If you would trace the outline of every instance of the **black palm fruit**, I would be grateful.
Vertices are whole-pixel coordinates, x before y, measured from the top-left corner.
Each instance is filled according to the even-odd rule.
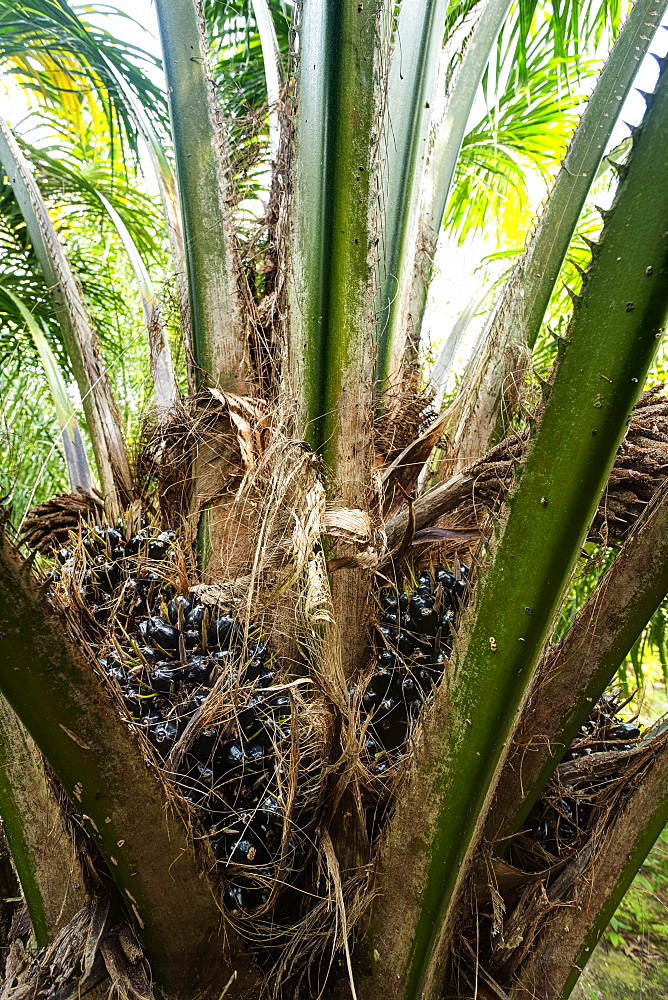
[[[204,605],[199,604],[195,604],[188,613],[185,618],[185,627],[201,633],[202,627],[206,612]]]
[[[193,602],[184,596],[178,595],[168,602],[167,613],[169,621],[171,625],[181,627],[183,623],[188,619],[193,607]]]
[[[557,796],[547,791],[536,804],[527,820],[527,824],[533,835],[545,849],[556,855],[573,843],[579,831],[586,827],[592,815],[592,799],[596,792],[615,778],[614,773],[590,777],[585,774],[577,779],[572,797]],[[634,748],[636,740],[640,738],[641,732],[637,724],[624,722],[616,715],[618,704],[614,696],[605,694],[600,699],[580,728],[573,742],[567,749],[562,760],[566,763],[597,754],[613,751],[624,752]]]
[[[387,611],[398,609],[398,596],[392,588],[387,587],[381,589],[379,596],[379,600],[381,608]]]
[[[464,598],[467,584],[465,580],[461,579],[454,583],[451,591],[454,607],[457,608]]]
[[[213,726],[205,729],[200,729],[189,747],[189,754],[199,762],[204,763],[211,759],[215,750],[220,737],[220,732],[217,727]]]
[[[147,678],[147,683],[151,690],[161,695],[167,696],[171,696],[175,694],[183,675],[183,670],[179,667],[175,667],[171,664],[165,663],[158,663],[155,667],[149,671]]]
[[[73,579],[80,580],[83,599],[100,622],[116,627],[113,650],[100,655],[98,663],[116,689],[130,721],[143,733],[166,771],[209,835],[214,855],[232,876],[225,879],[225,901],[230,909],[249,910],[266,904],[281,862],[282,882],[299,879],[307,856],[301,840],[286,824],[284,793],[289,784],[288,763],[293,757],[293,698],[278,686],[272,651],[256,626],[241,624],[231,609],[201,604],[192,592],[179,593],[171,582],[168,558],[175,543],[175,534],[131,518],[116,525],[85,528],[82,533],[86,565]],[[239,709],[224,723],[198,722],[212,687],[222,680],[239,699]],[[290,821],[308,822],[313,809],[313,793],[299,770]],[[57,561],[67,574],[76,544],[57,553]],[[300,756],[300,768],[317,770],[318,763],[312,752]],[[400,682],[392,695],[406,718],[405,698]],[[407,621],[408,598],[392,596]],[[399,725],[405,729],[405,718],[398,717]]]
[[[436,568],[435,575],[436,583],[441,585],[445,593],[451,591],[456,581],[455,575],[444,568],[446,567],[439,566]]]
[[[222,616],[213,620],[209,626],[206,633],[207,645],[212,649],[228,649],[232,641],[235,623],[231,617],[226,616]]]
[[[209,684],[212,671],[215,665],[208,656],[201,656],[193,655],[188,657],[187,661],[183,669],[183,679],[189,683],[198,685],[207,685]]]
[[[164,619],[159,616],[155,616],[149,619],[148,626],[145,631],[145,637],[148,644],[166,654],[177,654],[179,649],[179,629],[167,623]]]
[[[605,735],[609,741],[613,741],[626,742],[630,740],[637,740],[641,735],[639,727],[633,723],[626,723],[617,721],[616,724],[608,728]]]
[[[156,560],[163,560],[169,551],[170,542],[168,540],[159,538],[148,542],[147,549],[147,555],[149,559]]]
[[[456,575],[439,564],[432,573],[426,570],[418,573],[413,590],[398,592],[388,586],[379,591],[380,616],[377,629],[378,641],[374,671],[362,692],[360,721],[367,726],[367,734],[363,742],[362,755],[372,773],[379,775],[391,772],[406,751],[410,726],[419,716],[422,706],[441,677],[452,647],[452,634],[457,612],[466,596],[469,570],[465,563],[459,566]]]
[[[265,905],[269,899],[271,894],[270,887],[276,879],[276,871],[272,868],[256,868],[256,877],[245,875],[235,875],[226,883],[224,898],[226,907],[233,913],[241,911],[252,910]]]
[[[113,597],[114,624],[125,628],[128,617],[136,613],[143,615],[151,614],[153,601],[160,586],[167,586],[168,597],[173,597],[173,588],[165,585],[160,575],[151,571],[149,559],[162,561],[167,557],[174,543],[174,532],[161,532],[159,527],[150,526],[146,520],[130,516],[114,525],[84,525],[81,530],[81,539],[85,561],[84,572],[78,577],[79,568],[73,560],[77,547],[76,540],[56,553],[57,562],[64,567],[72,566],[77,574],[72,579],[81,579],[80,594],[95,619],[102,624],[110,623],[108,610]]]
[[[245,760],[245,755],[241,740],[231,740],[217,747],[214,754],[213,763],[216,773],[221,776],[221,780],[227,783],[243,779]]]
[[[179,736],[182,727],[177,720],[164,720],[147,726],[147,734],[150,741],[155,747],[162,757],[166,757],[171,751]]]

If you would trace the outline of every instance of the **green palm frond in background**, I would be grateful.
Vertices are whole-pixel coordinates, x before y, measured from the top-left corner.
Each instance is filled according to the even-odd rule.
[[[100,133],[106,130],[109,147],[119,144],[118,156],[126,145],[136,154],[138,137],[136,121],[125,95],[120,90],[116,74],[122,78],[160,135],[166,136],[168,118],[164,91],[149,74],[160,65],[157,59],[138,47],[122,41],[104,26],[99,26],[98,19],[128,16],[108,5],[90,4],[71,6],[63,0],[33,0],[14,2],[4,0],[0,5],[0,65],[39,105],[58,112],[77,138],[82,119],[91,118]]]

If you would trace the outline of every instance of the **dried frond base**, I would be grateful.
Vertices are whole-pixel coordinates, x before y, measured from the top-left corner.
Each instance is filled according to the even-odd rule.
[[[664,732],[651,739],[639,739],[639,729],[631,723],[621,723],[609,714],[617,710],[614,698],[603,697],[567,753],[521,831],[513,838],[508,859],[482,855],[468,889],[468,919],[460,934],[455,975],[467,982],[479,980],[489,985],[496,997],[511,993],[525,961],[529,961],[551,915],[567,907],[577,908],[579,896],[597,891],[587,878],[588,868],[630,796],[634,794],[656,754],[664,752],[667,738]]]
[[[635,406],[627,434],[619,449],[606,489],[589,531],[589,540],[605,544],[622,541],[668,473],[668,398],[663,392],[660,384],[642,395]],[[494,448],[481,460],[465,471],[470,478],[464,498],[437,522],[438,526],[468,530],[484,527],[488,513],[497,511],[513,483],[515,467],[521,458],[527,438],[526,434],[509,437]]]
[[[54,941],[35,956],[29,954],[18,936],[12,943],[7,960],[4,983],[0,995],[3,1000],[65,1000],[72,996],[84,996],[109,977],[119,1000],[154,1000],[147,967],[140,947],[130,927],[124,919],[110,926],[110,902],[108,897],[98,897],[81,909],[60,932]]]
[[[22,540],[29,547],[44,553],[61,546],[67,542],[71,531],[77,531],[82,520],[89,523],[99,522],[104,513],[104,503],[98,496],[79,490],[78,492],[55,495],[46,501],[30,509],[22,529]]]

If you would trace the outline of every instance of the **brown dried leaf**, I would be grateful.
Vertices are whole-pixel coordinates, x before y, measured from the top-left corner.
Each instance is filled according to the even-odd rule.
[[[369,544],[372,532],[372,527],[369,514],[359,509],[341,508],[328,508],[323,519],[323,528],[326,533],[344,540],[352,544]]]
[[[154,995],[142,962],[131,963],[127,958],[115,934],[110,934],[101,942],[100,949],[107,971],[120,1000],[154,1000]]]

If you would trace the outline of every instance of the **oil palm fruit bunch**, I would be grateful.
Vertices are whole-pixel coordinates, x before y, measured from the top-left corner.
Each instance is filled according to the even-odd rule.
[[[100,663],[120,689],[127,712],[147,738],[203,827],[217,861],[226,868],[226,904],[231,911],[255,909],[268,903],[281,863],[284,881],[291,872],[298,873],[305,863],[305,850],[299,834],[287,831],[288,767],[292,749],[292,701],[276,674],[276,659],[254,625],[243,626],[229,609],[209,609],[191,596],[180,595],[154,607],[154,613],[138,622],[132,646],[125,654],[104,656]],[[296,825],[305,823],[310,805],[304,762],[300,760],[296,792],[290,813]],[[214,687],[220,701],[234,708],[212,722],[207,719],[207,705]]]
[[[149,613],[155,601],[174,592],[165,581],[164,575],[156,571],[170,553],[174,544],[175,533],[151,526],[146,518],[130,515],[113,525],[93,524],[82,527],[79,537],[73,532],[71,546],[63,546],[56,551],[56,558],[62,570],[51,573],[52,579],[58,579],[62,571],[75,572],[80,599],[99,623],[111,621],[116,627],[125,625],[133,616]]]
[[[528,826],[533,837],[551,854],[558,856],[562,850],[574,843],[580,831],[585,829],[592,814],[593,800],[600,789],[618,776],[615,766],[611,764],[604,775],[578,777],[569,787],[570,795],[564,795],[549,788],[533,809],[528,820]],[[584,723],[563,757],[563,764],[601,753],[624,752],[635,749],[642,733],[636,722],[625,722],[616,714],[621,710],[616,696],[607,694],[601,697]]]
[[[587,719],[583,724],[563,759],[565,762],[595,753],[632,750],[642,731],[635,722],[625,722],[616,714],[621,710],[616,696],[606,694],[601,697]]]
[[[383,588],[379,593],[380,615],[377,630],[373,673],[362,695],[360,720],[365,732],[362,754],[364,762],[372,775],[382,777],[393,774],[408,750],[410,729],[440,678],[452,649],[454,627],[458,612],[466,598],[470,568],[462,562],[453,573],[440,563],[435,566],[433,573],[423,570],[418,574],[413,587],[401,592],[390,587]]]
[[[308,751],[299,754],[294,782],[293,699],[281,681],[281,666],[256,625],[242,622],[231,608],[204,605],[192,590],[180,595],[169,578],[169,554],[178,548],[173,531],[161,531],[143,518],[83,529],[80,544],[57,551],[58,561],[78,583],[80,599],[105,628],[106,641],[97,662],[111,682],[128,717],[149,742],[162,769],[201,824],[217,862],[225,869],[225,903],[233,913],[267,906],[275,886],[287,883],[303,869],[306,857],[303,837],[296,829],[308,822],[313,806],[313,780],[316,758]],[[308,726],[297,744],[300,752],[310,738]]]

